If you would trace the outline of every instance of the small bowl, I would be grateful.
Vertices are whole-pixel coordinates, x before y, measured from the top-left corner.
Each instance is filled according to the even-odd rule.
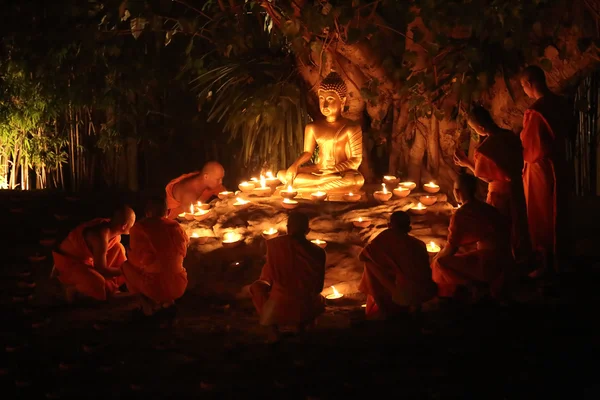
[[[230,191],[226,191],[218,193],[218,198],[222,200],[224,200],[232,198],[235,196],[235,193]]]
[[[428,184],[424,184],[423,187],[424,191],[428,192],[429,193],[434,194],[440,191],[440,187],[436,185],[437,186],[428,186]]]
[[[393,194],[398,197],[400,198],[404,198],[408,196],[410,194],[411,190],[406,187],[400,186],[397,187],[393,189]]]
[[[281,198],[282,197],[283,197],[287,199],[292,199],[297,196],[298,192],[296,191],[294,191],[290,192],[286,190],[284,191],[280,191]]]
[[[441,246],[440,246],[433,242],[431,242],[426,244],[428,253],[430,256],[435,257],[441,250]],[[432,245],[432,243],[435,247],[434,249]]]
[[[383,191],[376,191],[373,193],[373,197],[377,200],[381,202],[385,202],[391,199],[393,193],[388,191],[389,192],[384,193]]]
[[[310,194],[311,198],[314,201],[323,201],[326,199],[327,199],[328,194],[325,192],[315,192]]]
[[[258,187],[253,189],[252,194],[262,197],[270,196],[272,192],[272,191],[271,187],[267,187]]]
[[[353,221],[353,225],[356,227],[362,228],[366,228],[372,225],[372,220],[368,218],[363,218],[362,221],[357,220],[359,219]]]
[[[277,178],[273,177],[275,178],[267,178],[266,181],[267,186],[271,187],[273,189],[280,185],[281,183],[281,181]]]
[[[202,203],[200,205],[196,205],[195,204],[194,209],[198,209],[206,211],[206,210],[210,210],[211,208],[210,204]]]
[[[212,215],[212,212],[210,211],[204,211],[203,213],[199,213],[197,212],[193,214],[193,217],[195,221],[202,221],[208,218]]]
[[[298,205],[299,204],[298,201],[293,200],[285,199],[289,201],[288,202],[282,201],[281,204],[285,209],[295,209]]]
[[[272,239],[278,236],[279,234],[279,232],[277,230],[273,233],[268,233],[267,234],[268,230],[266,230],[262,232],[262,237],[267,240]]]
[[[361,194],[351,193],[353,194],[348,193],[343,195],[343,199],[348,202],[357,202],[361,200],[362,196]]]
[[[382,182],[389,186],[392,186],[397,184],[399,180],[396,176],[384,176]]]
[[[416,188],[416,183],[411,181],[407,181],[403,182],[400,182],[398,185],[398,186],[405,187],[412,191],[413,190]]]
[[[234,248],[238,246],[245,241],[243,240],[245,239],[241,238],[239,240],[228,242],[222,241],[222,246],[225,248]]]
[[[327,242],[322,240],[321,240],[318,242],[316,241],[320,239],[314,239],[316,240],[311,240],[311,244],[312,243],[324,249],[327,247]]]
[[[238,203],[237,201],[233,203],[233,206],[237,209],[243,209],[249,207],[251,203],[252,202],[248,201],[245,203]]]
[[[208,237],[206,236],[189,236],[190,244],[200,244],[200,245],[204,244],[208,241]]]
[[[419,201],[425,206],[430,206],[434,205],[437,201],[437,196],[420,196]]]
[[[193,221],[195,219],[194,214],[190,213],[188,213],[186,212],[184,217],[185,219],[185,220],[189,221]]]
[[[247,193],[252,192],[255,188],[255,183],[251,182],[246,182],[246,184],[239,184],[238,187],[242,192]]]
[[[420,209],[413,207],[411,209],[410,207],[410,212],[415,215],[425,215],[427,212],[427,207],[422,208]]]

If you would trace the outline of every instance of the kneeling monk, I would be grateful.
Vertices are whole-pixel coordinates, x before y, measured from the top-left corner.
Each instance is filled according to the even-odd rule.
[[[206,202],[212,197],[227,189],[221,184],[225,173],[223,166],[217,162],[212,161],[205,164],[201,171],[185,174],[169,182],[166,187],[166,199],[168,211],[168,218],[175,219],[177,215],[185,212],[189,212],[191,206],[199,201]]]
[[[326,256],[324,250],[307,240],[306,236],[309,230],[309,219],[305,214],[293,212],[289,215],[287,226],[288,235],[267,240],[267,258],[259,280],[253,283],[250,288],[251,295],[262,325],[271,327],[270,339],[274,341],[279,338],[278,326],[295,326],[301,331],[315,320],[324,310],[324,302],[320,294],[323,288],[325,271],[325,262]]]
[[[428,253],[424,242],[408,234],[411,229],[409,216],[404,212],[398,211],[391,214],[389,229],[382,232],[366,246],[359,256],[360,260],[365,262],[365,269],[358,289],[367,295],[366,315],[368,319],[384,318],[406,309],[407,306],[419,306],[437,295],[437,287],[432,280]]]
[[[123,274],[128,290],[132,293],[140,293],[143,312],[148,316],[156,309],[174,304],[174,301],[183,295],[187,286],[187,273],[183,266],[183,261],[187,252],[188,238],[178,222],[165,218],[167,212],[165,200],[161,198],[149,200],[146,209],[146,218],[139,221],[131,228],[129,259],[122,265]]]
[[[126,259],[125,250],[121,242],[121,234],[128,234],[135,221],[135,214],[131,208],[125,207],[116,211],[110,220],[99,218],[82,224],[69,233],[60,245],[58,251],[53,252],[54,266],[58,274],[59,281],[66,286],[67,301],[72,302],[76,293],[91,297],[97,300],[106,300],[108,295],[116,292],[120,285],[124,283],[120,268]]]
[[[468,285],[476,283],[489,283],[492,297],[497,297],[500,293],[505,279],[509,271],[513,271],[514,260],[512,256],[510,237],[510,225],[504,216],[494,207],[476,199],[475,195],[477,184],[477,178],[468,174],[462,174],[455,183],[454,190],[456,199],[463,204],[452,217],[450,223],[447,244],[432,263],[432,277],[439,287],[439,295],[446,297],[452,294],[458,285]],[[475,250],[456,254],[461,246],[477,245]]]

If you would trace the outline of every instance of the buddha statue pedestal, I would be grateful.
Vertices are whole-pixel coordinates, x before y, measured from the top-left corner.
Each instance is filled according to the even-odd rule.
[[[316,121],[307,125],[305,129],[304,144],[304,151],[296,161],[286,170],[279,171],[277,177],[283,184],[283,190],[291,185],[293,189],[305,198],[310,198],[311,193],[319,191],[327,192],[329,200],[334,200],[339,196],[343,200],[342,196],[349,192],[358,193],[364,184],[364,178],[358,169],[362,161],[362,130],[360,125],[341,116],[347,96],[347,88],[342,78],[336,72],[331,72],[321,83],[318,91],[320,110],[326,119]],[[300,166],[310,161],[318,145],[318,164],[307,166]]]

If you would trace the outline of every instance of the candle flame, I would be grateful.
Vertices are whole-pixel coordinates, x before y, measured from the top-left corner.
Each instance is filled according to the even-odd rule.
[[[335,286],[331,286],[332,290],[333,290],[333,294],[336,296],[338,296],[341,294],[336,290]]]
[[[250,202],[239,197],[236,197],[236,204],[246,204]]]
[[[271,171],[267,171],[266,174],[267,178],[270,179],[274,179],[274,177]]]
[[[330,294],[325,297],[328,299],[337,299],[343,297],[343,294],[339,293],[334,286],[331,286],[333,293]]]
[[[239,185],[245,186],[249,186],[250,184],[249,182],[245,181],[243,182]]]
[[[284,198],[283,203],[290,204],[296,204],[297,202],[298,201],[287,199],[289,198]]]
[[[259,180],[255,177],[251,177],[251,181],[254,181],[255,182]]]
[[[387,180],[393,180],[397,178],[394,176],[384,176],[384,179]]]
[[[429,252],[438,252],[442,249],[437,244],[432,241],[426,245],[428,253]]]
[[[189,213],[192,214],[194,213],[194,207],[193,205],[194,204],[190,205],[190,209]]]
[[[350,191],[348,195],[350,196],[353,196],[353,193],[351,192]]]
[[[196,238],[200,237],[198,236],[200,235],[196,232],[194,232],[191,236],[191,237]]]
[[[199,207],[201,207],[202,206],[202,202],[200,201],[198,201],[196,206]]]
[[[382,183],[383,191],[384,194],[387,194],[388,193],[387,188],[385,183]]]
[[[420,201],[417,206],[414,208],[419,209],[424,209],[426,208]]]
[[[319,239],[316,239],[312,241],[313,243],[318,245],[319,244],[323,244],[326,242]]]
[[[227,191],[222,191],[224,192],[220,192],[219,194],[224,195],[228,195],[233,192]]]
[[[288,185],[287,192],[292,193],[293,191],[292,185]]]
[[[260,183],[262,188],[266,188],[266,179],[261,173],[260,178]]]
[[[358,222],[362,222],[363,221],[362,217],[359,217],[358,220]]]
[[[229,242],[227,243],[234,242],[235,242],[241,239],[241,235],[235,232],[227,232],[224,234],[223,241],[224,242]]]
[[[262,232],[267,235],[271,235],[277,232],[278,231],[274,228],[272,227],[269,229]]]
[[[326,193],[322,191],[318,191],[312,194],[315,196],[320,197],[325,195]]]

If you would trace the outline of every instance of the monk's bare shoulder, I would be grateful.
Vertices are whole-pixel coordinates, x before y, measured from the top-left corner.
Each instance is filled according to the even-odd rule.
[[[107,245],[108,241],[109,232],[109,228],[107,224],[103,223],[96,226],[88,228],[84,232],[84,239],[92,252],[95,248],[99,247],[101,248]]]

